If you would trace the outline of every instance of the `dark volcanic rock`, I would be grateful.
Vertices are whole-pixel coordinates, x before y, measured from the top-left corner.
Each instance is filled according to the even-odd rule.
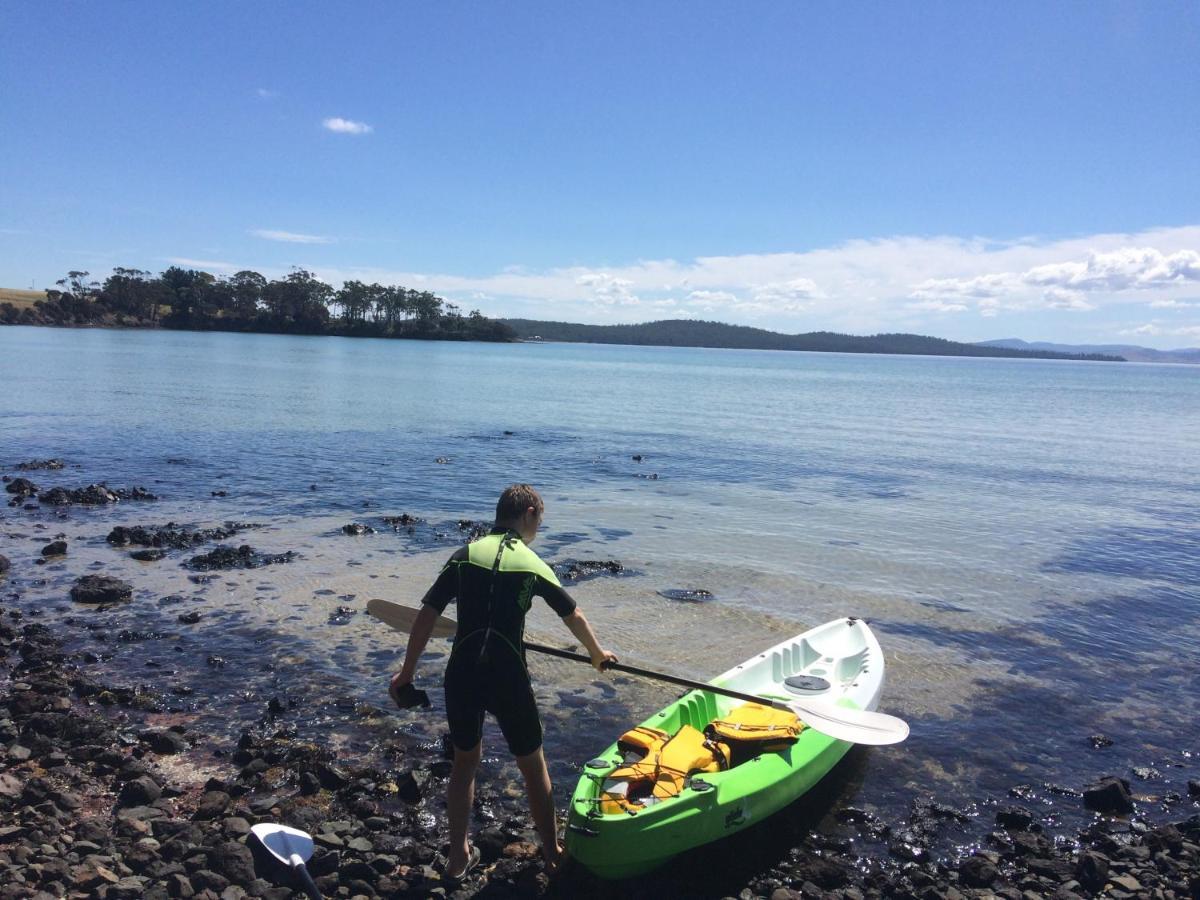
[[[338,606],[329,614],[329,624],[334,625],[343,625],[348,624],[358,611],[350,607],[344,606]]]
[[[196,556],[184,563],[190,569],[202,571],[221,569],[254,568],[277,563],[291,562],[297,555],[293,550],[280,554],[267,554],[258,552],[248,544],[235,548],[220,545],[209,553]]]
[[[0,574],[7,572],[11,567],[11,563],[7,557],[0,555]]]
[[[122,809],[131,808],[148,805],[159,799],[162,795],[162,789],[155,780],[146,774],[127,782],[122,788],[117,799],[117,808]]]
[[[1129,783],[1123,779],[1109,776],[1101,779],[1084,790],[1084,803],[1087,808],[1098,812],[1124,814],[1131,812],[1134,808],[1130,791]]]
[[[262,527],[256,523],[226,522],[224,526],[215,528],[191,530],[178,526],[172,521],[163,526],[117,526],[112,529],[105,540],[116,546],[125,546],[131,544],[145,547],[175,549],[187,549],[214,540],[225,540],[243,530]]]
[[[60,470],[64,468],[65,464],[61,459],[54,458],[45,460],[34,460],[17,464],[16,468],[22,471],[45,470]]]
[[[68,546],[66,541],[62,540],[56,540],[44,546],[41,551],[42,557],[48,557],[61,556],[67,553]]]
[[[149,562],[158,561],[164,558],[166,554],[165,550],[152,548],[129,552],[130,557],[135,560],[143,562]]]
[[[8,493],[13,494],[19,499],[35,495],[39,492],[39,488],[33,483],[27,479],[18,477],[7,484],[5,489]]]
[[[182,752],[188,749],[188,744],[181,734],[169,730],[149,730],[141,734],[141,738],[154,753],[162,755],[168,755]]]
[[[159,499],[141,487],[111,489],[102,482],[77,489],[69,489],[58,487],[39,493],[38,498],[41,502],[53,505],[77,504],[82,505],[103,505],[119,502],[123,500],[150,501]]]
[[[1009,806],[998,809],[996,815],[996,823],[1001,827],[1011,831],[1024,831],[1029,829],[1033,822],[1033,815],[1023,808],[1015,806]]]
[[[383,517],[383,522],[396,530],[413,526],[424,522],[419,518],[405,513],[398,516],[387,516]]]
[[[108,576],[96,575],[88,575],[80,577],[69,593],[75,602],[91,604],[111,603],[130,600],[132,596],[132,586],[128,583],[119,579]]]
[[[625,572],[624,566],[616,560],[566,560],[555,564],[551,566],[560,579],[567,582],[576,582],[590,578],[608,574],[619,575]]]
[[[209,861],[212,869],[228,878],[233,884],[248,885],[256,878],[252,852],[246,845],[235,841],[229,841],[214,848],[209,855]]]
[[[361,523],[351,523],[343,526],[341,530],[345,534],[353,536],[358,536],[376,533],[374,528],[368,525]]]
[[[1087,891],[1097,892],[1102,889],[1107,880],[1110,865],[1110,861],[1107,856],[1096,852],[1084,851],[1079,854],[1074,873],[1075,877]]]
[[[968,887],[981,888],[989,888],[999,874],[996,866],[986,859],[980,856],[973,856],[963,861],[959,868],[959,874],[960,882]]]

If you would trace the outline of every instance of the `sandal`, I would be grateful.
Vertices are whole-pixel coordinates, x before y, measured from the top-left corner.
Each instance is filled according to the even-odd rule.
[[[472,843],[468,843],[468,857],[467,862],[463,870],[458,875],[451,875],[447,867],[444,871],[445,881],[456,884],[461,883],[471,872],[479,866],[482,858],[481,851]]]

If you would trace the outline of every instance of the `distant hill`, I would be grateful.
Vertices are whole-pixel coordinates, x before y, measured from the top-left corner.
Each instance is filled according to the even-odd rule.
[[[982,357],[1010,357],[1123,361],[1119,355],[1014,348],[955,342],[933,337],[911,334],[884,334],[861,336],[822,332],[789,335],[751,327],[696,320],[667,320],[631,325],[590,325],[522,319],[501,320],[513,329],[521,339],[635,345],[672,346],[749,349]]]
[[[1132,345],[1070,345],[1045,342],[1028,342],[1015,338],[979,342],[977,346],[1004,348],[1035,351],[1040,350],[1076,354],[1105,354],[1118,355],[1129,361],[1194,364],[1200,364],[1200,348],[1191,348],[1171,350],[1159,350]]]

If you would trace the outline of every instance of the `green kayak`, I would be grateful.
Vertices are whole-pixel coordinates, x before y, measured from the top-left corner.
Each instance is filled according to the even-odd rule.
[[[615,880],[644,874],[681,853],[747,828],[794,802],[826,775],[852,745],[792,721],[791,727],[768,708],[694,689],[645,720],[585,766],[570,803],[566,841],[571,856],[598,876]],[[788,639],[711,680],[709,684],[772,699],[800,702],[809,707],[836,706],[875,710],[883,687],[884,661],[879,644],[865,623],[857,619],[839,619]]]

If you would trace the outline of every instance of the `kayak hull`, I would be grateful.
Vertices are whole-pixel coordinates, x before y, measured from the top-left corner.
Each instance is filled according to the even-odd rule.
[[[679,854],[743,830],[796,801],[827,774],[852,745],[806,727],[794,743],[781,751],[768,752],[727,771],[698,775],[676,796],[636,812],[602,813],[598,802],[605,776],[622,763],[616,742],[585,766],[570,805],[566,841],[571,856],[598,876],[610,879],[629,878],[649,872]],[[882,651],[866,624],[856,619],[839,619],[788,639],[711,680],[711,684],[773,699],[794,700],[809,705],[836,705],[875,710],[882,687],[884,665]],[[712,720],[726,715],[739,701],[694,689],[645,720],[641,725],[673,733],[685,724],[701,730]],[[826,682],[824,689],[798,691],[787,687],[784,680],[799,675]]]

